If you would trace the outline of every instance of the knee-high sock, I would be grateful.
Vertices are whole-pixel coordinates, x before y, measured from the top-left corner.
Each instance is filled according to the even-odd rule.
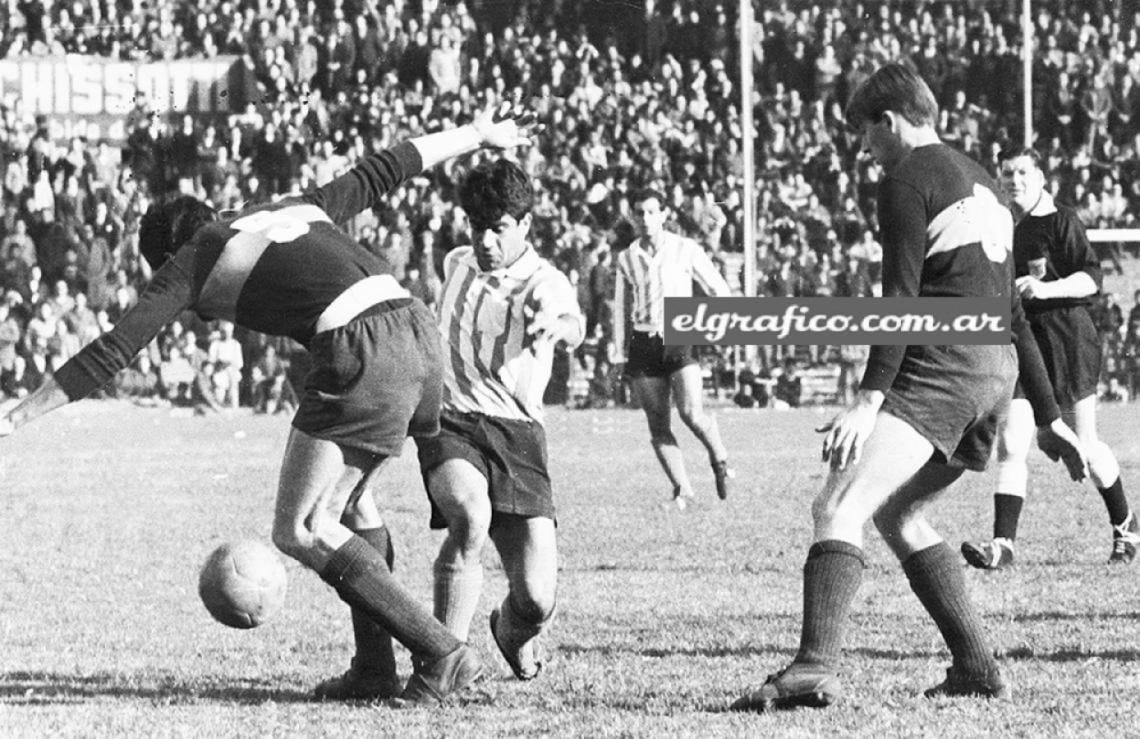
[[[470,625],[478,606],[484,578],[483,568],[480,562],[464,565],[437,559],[433,566],[434,582],[433,589],[434,615],[457,638],[462,641],[468,641]]]
[[[954,553],[946,543],[942,542],[911,555],[901,564],[913,590],[938,627],[952,655],[954,666],[965,673],[972,675],[985,675],[996,668],[996,662],[984,632],[984,626],[968,595],[961,565]]]
[[[385,628],[373,620],[361,609],[354,607],[351,610],[356,654],[354,663],[358,669],[379,673],[396,678],[396,669],[392,638]],[[389,532],[385,526],[377,528],[360,530],[355,533],[382,555],[390,572],[394,563],[394,551]]]
[[[846,542],[835,540],[825,540],[811,545],[803,570],[804,585],[803,600],[804,606],[801,642],[795,661],[835,666],[840,657],[846,620],[852,603],[860,585],[865,564],[863,552],[860,548]]]
[[[382,555],[359,536],[353,536],[333,554],[320,576],[337,591],[343,601],[360,610],[390,633],[417,657],[424,661],[434,661],[456,650],[462,644],[401,586],[392,576]]]

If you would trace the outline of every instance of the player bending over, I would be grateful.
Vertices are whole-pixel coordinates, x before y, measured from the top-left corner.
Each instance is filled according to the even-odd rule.
[[[1102,276],[1099,261],[1074,210],[1056,205],[1046,186],[1039,156],[1031,147],[1003,151],[1000,157],[1003,183],[1018,219],[1013,236],[1014,269],[1026,314],[1043,356],[1054,393],[1067,423],[1072,424],[1087,454],[1089,474],[1106,506],[1114,540],[1109,563],[1129,564],[1134,560],[1140,540],[1140,526],[1123,492],[1119,465],[1111,449],[1096,436],[1097,383],[1102,366],[1099,336],[1088,307],[1100,287]],[[1027,489],[1029,448],[1032,431],[1031,409],[1020,388],[998,427],[998,474],[994,502],[993,540],[979,544],[963,543],[961,549],[968,564],[981,569],[999,569],[1012,564],[1019,519]]]
[[[707,254],[695,241],[666,231],[664,226],[668,213],[662,193],[647,188],[634,194],[631,202],[636,239],[616,257],[614,316],[614,345],[622,352],[629,351],[625,371],[647,420],[653,449],[672,486],[672,502],[682,510],[694,496],[680,447],[671,428],[671,402],[675,402],[681,418],[706,449],[713,471],[718,498],[726,499],[732,472],[727,461],[727,450],[721,438],[715,415],[703,408],[703,380],[692,346],[664,346],[664,297],[692,297],[694,280],[710,296],[723,297],[732,295],[729,286]],[[626,348],[624,337],[627,295],[632,331]]]
[[[489,536],[499,552],[510,585],[506,596],[489,620],[493,638],[517,679],[534,679],[543,667],[537,640],[549,623],[556,606],[557,562],[555,513],[548,471],[542,397],[550,376],[554,347],[560,341],[572,349],[584,339],[584,320],[569,280],[536,252],[528,240],[533,193],[528,176],[513,163],[502,159],[469,172],[458,195],[471,223],[473,246],[452,250],[444,263],[445,279],[439,308],[444,357],[444,403],[439,436],[417,439],[420,464],[432,506],[431,527],[448,529],[433,569],[435,614],[458,639],[466,641],[483,582],[481,552]]]
[[[828,478],[813,504],[814,540],[804,566],[804,607],[800,646],[793,663],[732,705],[737,710],[765,711],[804,705],[825,707],[839,698],[842,689],[837,673],[847,615],[864,571],[863,530],[870,519],[902,565],[913,591],[936,623],[953,657],[944,682],[926,691],[927,696],[952,695],[1001,696],[1007,692],[978,613],[969,599],[959,560],[924,518],[921,508],[949,486],[967,469],[982,470],[987,463],[998,417],[1008,403],[1019,371],[1036,415],[1040,443],[1052,457],[1062,456],[1074,477],[1084,476],[1083,461],[1076,436],[1061,422],[1042,362],[1014,291],[1011,258],[1013,222],[994,182],[979,164],[939,141],[937,103],[923,80],[908,67],[892,63],[877,70],[852,96],[846,113],[849,124],[862,132],[863,147],[883,165],[886,174],[878,189],[878,210],[884,248],[883,285],[885,296],[1001,296],[1010,299],[1017,345],[874,347],[856,401],[824,428],[823,457],[832,464]]]
[[[220,221],[211,207],[188,196],[149,208],[140,225],[140,249],[155,274],[136,304],[111,330],[90,344],[0,420],[2,435],[43,414],[94,392],[125,366],[161,329],[189,308],[208,320],[225,319],[255,331],[291,337],[307,347],[314,361],[292,427],[281,468],[272,537],[282,551],[318,573],[352,608],[359,669],[375,677],[375,696],[399,695],[413,703],[433,703],[473,682],[484,669],[480,657],[429,614],[391,575],[392,544],[368,489],[384,462],[401,451],[406,436],[435,434],[441,397],[441,360],[434,316],[385,272],[382,263],[336,226],[369,207],[401,181],[448,158],[486,147],[513,147],[526,141],[526,133],[512,117],[496,123],[488,110],[469,125],[413,139],[367,157],[348,172],[308,194],[250,208]],[[412,652],[416,667],[403,692],[399,692],[389,633]],[[351,698],[335,680],[318,687],[318,697]]]

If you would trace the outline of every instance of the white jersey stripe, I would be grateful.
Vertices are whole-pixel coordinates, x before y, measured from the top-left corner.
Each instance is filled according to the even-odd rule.
[[[449,254],[445,262],[445,283],[439,307],[440,330],[450,361],[444,365],[445,407],[452,410],[523,420],[542,421],[542,399],[550,374],[553,346],[533,345],[527,333],[528,307],[545,315],[572,316],[583,324],[576,294],[566,277],[531,250],[509,267],[489,272],[479,270],[471,247],[460,247]]]

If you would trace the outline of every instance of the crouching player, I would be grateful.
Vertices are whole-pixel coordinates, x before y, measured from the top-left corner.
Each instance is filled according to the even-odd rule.
[[[557,564],[555,520],[543,423],[543,393],[550,376],[554,347],[559,341],[574,349],[584,338],[584,320],[568,278],[536,253],[526,237],[531,223],[532,187],[524,172],[506,159],[484,164],[467,174],[458,194],[471,224],[473,246],[451,250],[444,263],[445,281],[438,311],[444,357],[444,402],[439,436],[416,439],[420,463],[432,508],[431,527],[448,529],[433,570],[435,614],[457,638],[466,641],[484,581],[480,555],[488,537],[496,544],[510,587],[500,606],[491,613],[490,628],[495,642],[517,679],[530,680],[543,669],[538,640],[555,613]]]
[[[283,456],[272,537],[280,549],[320,575],[352,607],[359,659],[347,675],[320,686],[318,697],[346,698],[400,695],[411,703],[435,703],[474,681],[484,669],[480,657],[439,623],[390,575],[391,543],[368,489],[383,463],[401,450],[407,436],[436,433],[442,389],[440,348],[434,318],[422,303],[411,298],[376,258],[335,225],[369,208],[401,181],[446,159],[485,147],[513,147],[526,141],[526,133],[513,118],[496,121],[488,110],[467,126],[416,138],[364,158],[353,169],[313,192],[250,208],[220,221],[211,207],[188,196],[152,206],[141,221],[140,250],[155,274],[137,303],[114,327],[62,366],[49,380],[0,420],[0,435],[103,386],[165,326],[189,308],[207,319],[225,319],[256,331],[293,338],[307,347],[314,360]],[[417,666],[402,693],[398,689],[389,633],[410,650]],[[371,680],[362,692],[358,674]]]
[[[1017,345],[875,346],[856,400],[828,425],[822,453],[832,469],[813,505],[814,535],[803,569],[803,616],[799,650],[792,664],[734,703],[734,709],[760,711],[832,704],[843,692],[837,671],[848,612],[860,586],[865,565],[863,530],[870,519],[901,564],[910,586],[942,634],[953,659],[945,681],[926,691],[927,696],[1001,697],[1008,692],[978,614],[970,600],[958,558],[924,518],[923,508],[969,469],[983,470],[991,453],[998,418],[1010,401],[1019,370],[1039,428],[1039,443],[1054,460],[1063,456],[1073,478],[1084,477],[1084,460],[1075,434],[1062,422],[1041,357],[1014,290],[1012,255],[1013,218],[1000,200],[998,186],[981,166],[938,140],[938,106],[926,83],[909,67],[890,63],[877,71],[852,95],[847,108],[848,123],[862,132],[863,147],[884,166],[886,174],[879,186],[878,208],[884,246],[883,285],[885,296],[1003,297],[1009,299]]]

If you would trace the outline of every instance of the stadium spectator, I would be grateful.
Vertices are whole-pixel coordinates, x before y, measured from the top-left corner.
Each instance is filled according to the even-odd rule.
[[[208,345],[207,360],[210,365],[209,375],[216,397],[222,405],[232,408],[239,407],[244,363],[242,346],[234,337],[234,324],[229,321],[219,321],[216,330],[211,333]]]

